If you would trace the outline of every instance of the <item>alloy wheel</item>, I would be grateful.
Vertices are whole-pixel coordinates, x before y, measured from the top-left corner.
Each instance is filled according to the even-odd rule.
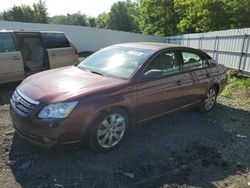
[[[115,113],[117,114],[111,114],[103,119],[100,124],[97,131],[97,140],[101,147],[106,148],[111,148],[118,144],[124,135],[126,126],[126,123],[125,119],[122,115]]]
[[[215,103],[216,99],[216,95],[217,95],[215,90],[216,89],[212,88],[207,92],[205,100],[205,108],[206,110],[210,110],[213,106]]]

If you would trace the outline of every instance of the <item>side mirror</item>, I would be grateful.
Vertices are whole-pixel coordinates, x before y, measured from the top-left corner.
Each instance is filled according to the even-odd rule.
[[[153,69],[151,70],[150,70],[144,73],[144,74],[143,78],[146,79],[158,79],[162,77],[163,73],[163,71],[161,70]]]

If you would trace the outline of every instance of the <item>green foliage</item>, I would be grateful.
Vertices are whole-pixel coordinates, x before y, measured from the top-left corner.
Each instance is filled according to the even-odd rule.
[[[241,28],[250,27],[250,1],[248,0],[224,0],[225,4],[225,8],[228,13],[230,22],[230,28]]]
[[[134,19],[134,15],[133,15],[135,12],[135,3],[133,3],[129,0],[128,0],[124,2],[119,2],[115,3],[112,5],[111,10],[109,14],[109,27],[114,30],[126,31],[130,31],[135,32],[138,30]]]
[[[85,26],[96,27],[96,19],[93,17],[87,17],[85,14],[81,14],[81,12],[76,12],[78,13],[64,15],[54,16],[49,18],[49,23],[56,24],[72,25]]]
[[[96,27],[96,18],[92,17],[89,17],[88,20],[88,25],[91,27]]]
[[[250,27],[250,8],[249,10],[250,4],[250,0],[184,0],[175,0],[174,5],[175,9],[179,16],[180,20],[181,21],[177,24],[177,28],[183,33],[204,32],[219,30],[247,27]]]
[[[4,20],[13,21],[30,22],[30,21],[33,22],[34,12],[30,6],[23,5],[21,6],[14,6],[8,11],[4,11],[3,14],[3,18]]]
[[[174,8],[173,0],[139,0],[137,8],[138,13],[137,22],[139,26],[140,30],[143,34],[150,34],[163,36],[172,35],[178,33],[176,26],[178,22],[178,16]]]
[[[33,8],[27,5],[15,6],[14,6],[10,9],[2,13],[2,19],[4,20],[11,21],[30,22],[43,23],[47,23],[48,21],[48,16],[47,9],[45,3],[41,0],[38,1],[40,2],[33,4]]]
[[[106,13],[101,13],[97,18],[89,17],[79,12],[72,14],[61,15],[48,18],[47,8],[44,0],[38,0],[38,3],[33,4],[33,6],[24,5],[18,6],[14,6],[10,9],[0,13],[0,20],[43,23],[64,24],[86,26],[124,31],[133,32],[139,32],[145,34],[165,36],[175,35],[185,33],[205,32],[219,30],[250,27],[250,0],[139,0],[133,1],[129,0],[116,2],[112,6],[110,12]]]
[[[55,24],[60,24],[71,25],[88,26],[88,20],[86,15],[85,14],[81,14],[81,12],[76,12],[78,13],[70,14],[65,15],[67,16],[61,15],[63,16],[55,16],[51,18],[50,18],[49,22]]]
[[[228,76],[229,80],[227,85],[225,89],[221,94],[222,96],[227,97],[232,97],[234,92],[240,90],[245,90],[249,91],[250,89],[250,79],[249,77],[239,76],[237,74],[230,72],[229,72]]]
[[[96,19],[96,27],[99,28],[109,29],[110,27],[109,22],[110,24],[110,17],[108,13],[104,12],[100,14],[99,14],[97,18]]]
[[[34,15],[34,19],[33,21],[37,23],[48,23],[48,14],[46,6],[45,1],[39,0],[38,3],[34,3],[33,5]]]

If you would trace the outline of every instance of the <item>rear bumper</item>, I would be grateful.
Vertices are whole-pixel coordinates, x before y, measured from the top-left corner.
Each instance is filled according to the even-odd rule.
[[[219,93],[221,93],[225,88],[228,82],[228,77],[226,74],[226,78],[221,80],[220,84]]]

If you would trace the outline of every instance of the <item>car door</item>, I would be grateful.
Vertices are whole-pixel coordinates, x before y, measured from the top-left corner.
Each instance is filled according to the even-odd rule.
[[[206,92],[207,88],[208,90],[209,83],[213,77],[211,73],[209,65],[207,60],[205,56],[200,52],[196,50],[187,49],[183,49],[179,51],[182,61],[181,59],[180,71],[183,75],[185,74],[189,74],[189,77],[194,80],[193,84],[189,86],[189,92],[190,90],[189,96],[187,99],[187,103],[191,103],[195,101],[200,101]]]
[[[4,83],[14,81],[20,80],[24,79],[24,70],[22,58],[20,51],[17,51],[12,33],[6,33],[2,32],[4,33],[0,33],[0,83]]]
[[[45,56],[45,48],[43,47],[43,43],[41,39],[41,34],[38,32],[24,32],[16,31],[18,32],[14,32],[14,34],[16,38],[17,48],[21,53],[24,66],[25,75],[26,77],[41,71],[47,70],[48,68],[48,61],[46,57]]]
[[[65,66],[74,65],[76,62],[77,64],[77,56],[75,48],[70,46],[70,44],[64,33],[42,33],[42,34],[47,51],[48,56],[50,64],[50,68],[56,68]]]
[[[148,71],[153,69],[162,70],[163,74],[161,78],[148,80],[143,78],[142,75],[140,79],[137,84],[137,109],[136,109],[138,121],[149,119],[155,116],[161,115],[168,112],[173,111],[182,107],[187,104],[186,98],[190,92],[189,88],[194,82],[191,77],[189,73],[180,73],[179,65],[181,60],[176,50],[167,50],[157,55],[148,65],[143,74]]]

